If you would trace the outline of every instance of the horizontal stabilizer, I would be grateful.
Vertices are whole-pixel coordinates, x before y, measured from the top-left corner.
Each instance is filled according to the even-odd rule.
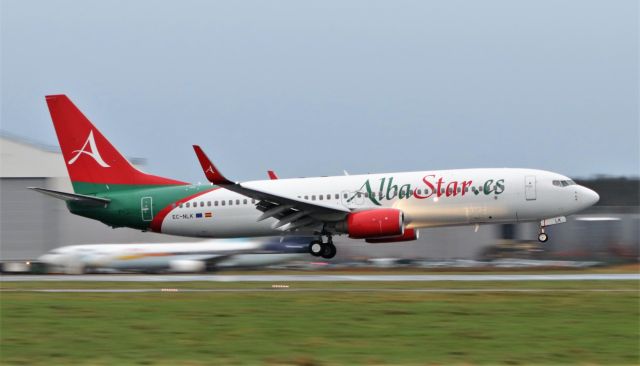
[[[76,202],[92,206],[105,206],[110,203],[109,199],[92,196],[71,193],[63,192],[41,188],[35,187],[28,187],[28,188],[46,195],[59,199],[66,201]]]

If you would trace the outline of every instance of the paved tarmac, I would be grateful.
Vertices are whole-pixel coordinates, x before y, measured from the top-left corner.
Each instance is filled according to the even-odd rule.
[[[498,274],[432,275],[214,275],[209,274],[201,275],[130,275],[110,274],[88,275],[0,275],[0,282],[48,281],[99,282],[197,282],[201,281],[210,282],[276,282],[280,283],[295,282],[408,282],[423,281],[427,282],[446,281],[479,282],[502,281],[591,281],[640,280],[640,273],[628,273],[626,274],[530,274],[526,275],[512,274]]]
[[[0,289],[0,292],[25,292],[48,293],[156,293],[160,292],[165,293],[244,293],[269,292],[344,292],[349,293],[360,292],[364,293],[379,292],[383,292],[396,293],[400,292],[423,293],[583,293],[587,292],[608,293],[614,292],[618,293],[623,292],[630,292],[637,293],[638,289],[611,289],[605,288],[591,289],[533,288],[523,289],[515,288],[481,289],[431,288],[403,289],[387,288],[357,288],[353,289],[313,288],[289,288],[255,288],[207,289],[151,288],[121,289],[49,289]]]

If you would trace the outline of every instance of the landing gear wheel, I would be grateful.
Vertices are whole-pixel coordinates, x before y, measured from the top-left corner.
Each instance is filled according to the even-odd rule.
[[[540,242],[544,243],[548,241],[548,235],[545,233],[543,232],[539,234],[538,237],[539,242]]]
[[[309,245],[308,250],[310,254],[317,257],[322,255],[324,251],[324,244],[317,240],[313,240],[315,241],[311,241]]]
[[[323,245],[322,257],[326,259],[330,259],[336,256],[337,250],[334,244],[330,242]]]

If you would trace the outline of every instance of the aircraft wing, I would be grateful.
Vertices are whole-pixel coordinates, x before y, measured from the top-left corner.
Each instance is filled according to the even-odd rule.
[[[289,231],[306,227],[312,227],[321,225],[327,221],[337,221],[346,217],[351,211],[344,207],[328,203],[312,202],[305,201],[293,196],[289,196],[274,192],[270,192],[251,183],[244,183],[232,182],[223,176],[198,145],[193,145],[195,152],[208,180],[212,183],[239,194],[258,200],[257,209],[263,212],[258,221],[273,217],[279,220],[273,227],[285,231]]]

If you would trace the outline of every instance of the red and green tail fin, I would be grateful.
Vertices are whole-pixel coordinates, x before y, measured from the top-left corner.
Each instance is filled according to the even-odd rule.
[[[135,168],[102,134],[82,113],[71,101],[66,95],[49,95],[46,99],[62,152],[75,192],[83,194],[94,193],[134,186],[184,185],[188,183],[144,173]]]

